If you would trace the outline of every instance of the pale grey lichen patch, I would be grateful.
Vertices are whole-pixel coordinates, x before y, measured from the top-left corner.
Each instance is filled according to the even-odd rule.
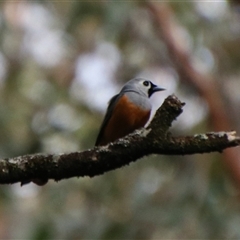
[[[142,132],[146,129],[143,128],[141,128],[136,130],[130,135],[138,134],[138,135],[142,134]]]
[[[100,146],[98,149],[98,150],[95,151],[97,152],[109,152],[110,150],[109,151],[109,146],[113,145],[112,144],[112,143],[109,144],[104,146]]]
[[[8,160],[9,163],[14,164],[18,164],[21,159],[22,158],[17,157],[16,158],[12,158]]]
[[[8,173],[9,171],[9,169],[7,168],[3,168],[1,169],[2,173]]]
[[[9,171],[9,169],[5,168],[3,169],[2,170],[3,173],[8,173]]]
[[[223,136],[228,135],[228,133],[221,131],[222,132],[218,132],[214,134],[220,137],[225,137]]]
[[[60,155],[55,154],[52,156],[52,160],[54,163],[58,163],[59,160],[63,154],[58,154]]]
[[[205,134],[195,134],[194,137],[195,138],[206,140],[208,139],[208,136]]]
[[[153,130],[150,128],[148,129],[144,129],[144,131],[140,134],[144,137],[148,137],[146,136]]]
[[[8,164],[9,163],[12,165],[17,165],[14,167],[16,167],[22,170],[25,170],[26,168],[25,164],[26,162],[27,161],[23,160],[23,157],[14,157],[16,158],[12,158],[8,160]]]
[[[122,146],[125,147],[129,146],[129,140],[124,138],[120,138],[122,139],[117,140],[117,144]]]
[[[222,132],[213,133],[211,133],[217,137],[224,137],[226,136],[228,141],[230,142],[235,141],[240,139],[240,138],[236,136],[236,131],[227,132],[221,131]]]
[[[228,131],[227,136],[228,141],[232,142],[233,141],[240,140],[240,138],[238,137],[236,137],[236,132],[234,131],[230,132],[229,133]]]

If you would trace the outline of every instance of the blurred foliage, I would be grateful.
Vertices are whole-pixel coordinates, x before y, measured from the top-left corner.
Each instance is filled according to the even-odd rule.
[[[182,83],[169,57],[164,44],[157,36],[153,21],[144,2],[129,1],[1,1],[0,8],[0,153],[2,158],[40,152],[68,152],[82,150],[93,146],[109,98],[118,91],[121,85],[134,76],[143,76],[167,88],[166,96],[155,96],[153,100],[160,106],[162,99],[173,92],[187,103],[184,113],[174,125],[174,132],[180,134],[208,131],[208,109],[204,100],[200,98],[192,87]],[[183,156],[153,156],[112,172],[94,178],[72,179],[56,182],[50,181],[45,187],[38,187],[32,184],[22,187],[17,184],[10,186],[2,186],[0,192],[0,239],[174,239],[215,239],[220,238],[233,239],[240,238],[240,210],[239,195],[221,160],[221,154]],[[240,130],[239,117],[239,48],[240,30],[238,5],[223,1],[219,2],[205,2],[201,1],[187,2],[172,1],[168,3],[173,10],[177,20],[182,26],[180,33],[184,35],[186,44],[190,47],[194,65],[200,71],[217,76],[232,118],[236,125],[232,127]]]

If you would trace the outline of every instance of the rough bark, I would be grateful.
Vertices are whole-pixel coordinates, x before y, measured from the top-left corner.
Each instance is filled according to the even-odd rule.
[[[119,168],[137,160],[144,156],[152,154],[182,155],[186,154],[207,153],[216,151],[220,152],[226,148],[237,146],[240,144],[240,138],[233,132],[215,132],[203,134],[197,134],[193,136],[179,137],[173,137],[169,131],[172,123],[182,112],[184,103],[180,102],[174,95],[168,97],[157,111],[153,119],[148,127],[137,130],[124,138],[118,140],[105,146],[97,147],[81,152],[76,152],[64,154],[41,154],[27,155],[14,158],[0,160],[0,184],[7,184],[19,182],[24,183],[31,181],[38,182],[40,179],[40,185],[46,183],[48,179],[53,179],[57,181],[72,177],[80,177],[87,176],[91,177],[102,174],[108,171]]]

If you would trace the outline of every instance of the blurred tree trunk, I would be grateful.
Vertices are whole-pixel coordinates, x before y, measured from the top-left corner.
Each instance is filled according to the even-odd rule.
[[[165,42],[166,46],[180,76],[181,81],[185,81],[195,87],[198,92],[205,100],[208,103],[210,115],[210,121],[212,126],[216,131],[229,130],[233,128],[229,118],[225,103],[224,104],[222,93],[220,93],[220,86],[218,85],[218,81],[211,76],[207,76],[197,71],[191,63],[191,58],[189,49],[180,38],[179,34],[175,34],[179,28],[184,28],[175,21],[174,13],[168,3],[153,3],[148,2],[147,5],[149,10],[152,14],[154,23],[160,37]],[[238,187],[240,190],[240,149],[235,148],[224,151],[223,155],[223,159]]]

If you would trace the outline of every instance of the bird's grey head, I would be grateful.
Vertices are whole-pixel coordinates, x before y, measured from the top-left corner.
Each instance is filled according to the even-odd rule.
[[[135,92],[143,96],[150,97],[151,97],[152,94],[158,91],[162,91],[165,90],[165,89],[158,86],[154,84],[150,81],[142,78],[136,78],[127,82],[123,87],[121,91],[122,92]]]

